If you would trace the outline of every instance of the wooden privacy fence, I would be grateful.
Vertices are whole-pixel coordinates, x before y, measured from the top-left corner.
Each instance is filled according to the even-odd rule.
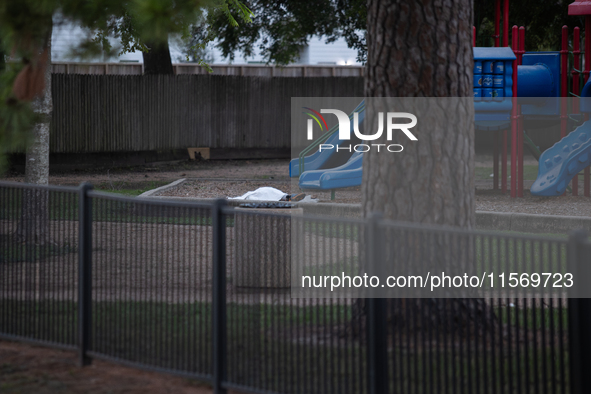
[[[359,97],[363,95],[363,78],[357,77],[305,78],[275,78],[205,75],[171,75],[149,76],[121,75],[79,75],[53,74],[52,79],[53,101],[54,107],[50,143],[51,153],[154,151],[195,147],[228,148],[290,148],[290,97]]]
[[[276,77],[328,77],[332,76],[343,77],[364,77],[364,66],[324,65],[298,65],[278,66],[263,64],[211,64],[212,74],[217,75],[255,76]],[[52,62],[52,73],[79,74],[118,75],[143,75],[144,67],[143,63],[92,63],[70,62]],[[210,74],[207,69],[195,63],[173,63],[174,74]]]

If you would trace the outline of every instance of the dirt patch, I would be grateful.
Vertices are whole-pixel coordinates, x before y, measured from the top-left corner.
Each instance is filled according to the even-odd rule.
[[[208,394],[213,392],[207,384],[194,380],[153,372],[149,372],[98,360],[94,360],[92,365],[83,368],[77,367],[77,355],[73,352],[53,349],[8,341],[0,340],[0,392],[8,394],[15,393],[33,393],[37,394],[54,393],[102,393],[111,393],[142,394],[147,393],[196,394]]]

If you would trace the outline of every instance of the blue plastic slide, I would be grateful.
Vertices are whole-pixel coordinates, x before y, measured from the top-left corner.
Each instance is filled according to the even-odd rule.
[[[299,180],[299,185],[300,189],[305,190],[310,189],[329,190],[356,186],[360,186],[362,181],[362,174],[363,152],[355,152],[345,164],[335,168],[324,170],[305,171],[301,176]]]
[[[578,173],[591,164],[591,120],[584,123],[547,150],[540,156],[539,163],[538,176],[530,190],[531,194],[538,196],[557,196],[564,193],[571,179]]]
[[[352,141],[348,141],[340,140],[339,137],[338,126],[334,126],[332,133],[323,143],[333,145],[336,149],[329,149],[317,150],[312,154],[303,158],[304,171],[313,170],[317,170],[325,167],[325,165],[337,151],[336,147],[341,145],[343,143],[347,144]],[[296,177],[300,175],[299,170],[300,160],[299,158],[295,158],[290,161],[289,168],[289,173],[290,177]],[[364,117],[365,102],[361,102],[353,112],[359,112],[359,123],[361,123]],[[353,113],[350,114],[351,124],[351,130],[353,130]]]

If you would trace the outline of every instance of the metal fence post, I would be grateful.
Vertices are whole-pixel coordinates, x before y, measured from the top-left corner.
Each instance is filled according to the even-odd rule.
[[[92,298],[92,263],[91,259],[92,243],[92,204],[91,200],[88,196],[88,191],[94,189],[92,185],[85,182],[80,185],[79,190],[79,247],[78,254],[79,258],[78,273],[78,332],[79,354],[79,362],[80,366],[90,365],[92,359],[87,355],[90,345],[91,336],[92,312],[91,308]]]
[[[212,307],[213,313],[213,388],[215,394],[226,394],[227,390],[223,386],[226,379],[227,367],[227,326],[226,303],[226,228],[225,217],[222,210],[226,205],[225,200],[216,200],[212,207],[213,245],[213,303]]]
[[[367,298],[367,305],[366,321],[367,341],[368,389],[369,394],[388,394],[388,363],[387,338],[386,299],[382,298]],[[383,280],[380,274],[381,268],[380,250],[385,246],[379,240],[381,239],[378,224],[382,217],[381,214],[375,213],[368,217],[366,231],[365,253],[369,270],[373,274],[377,274]]]
[[[576,283],[583,282],[583,286],[589,285],[584,281],[588,280],[591,267],[588,260],[590,248],[587,242],[587,234],[583,231],[576,231],[569,236],[568,262],[568,268],[574,279],[576,284],[575,294],[570,294],[568,301],[568,324],[571,391],[572,394],[582,394],[587,393],[591,384],[591,350],[591,310],[591,298],[577,298],[582,296],[582,287]]]

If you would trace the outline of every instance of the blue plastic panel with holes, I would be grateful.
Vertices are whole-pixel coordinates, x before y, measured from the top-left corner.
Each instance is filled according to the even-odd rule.
[[[474,93],[475,119],[477,122],[482,121],[498,121],[509,120],[513,101],[506,99],[512,97],[513,80],[512,76],[513,72],[513,62],[516,58],[512,50],[507,47],[492,48],[474,47]]]
[[[538,176],[530,190],[531,194],[538,196],[557,196],[563,194],[571,179],[578,173],[591,164],[591,122],[586,122],[543,153],[540,157],[539,162]]]

